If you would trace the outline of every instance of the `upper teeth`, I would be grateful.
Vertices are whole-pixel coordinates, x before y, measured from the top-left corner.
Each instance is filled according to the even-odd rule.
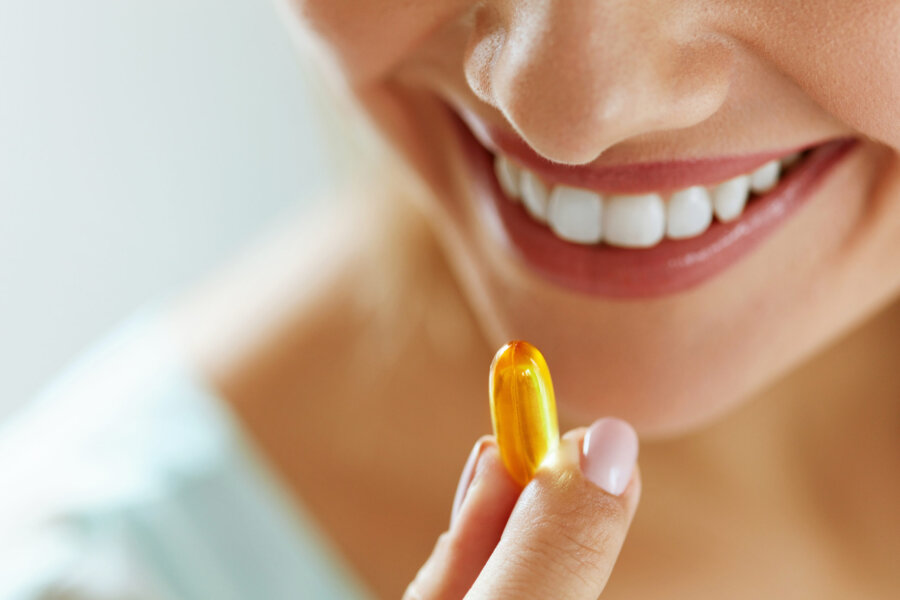
[[[534,173],[516,165],[503,155],[497,155],[495,162],[496,177],[504,193],[511,199],[521,199],[526,210],[536,221],[547,224],[558,237],[574,243],[595,244],[602,241],[613,246],[639,248],[654,246],[664,238],[681,239],[698,236],[707,230],[714,216],[721,222],[733,221],[742,214],[750,193],[765,193],[777,185],[782,169],[795,163],[799,155],[792,155],[780,160],[770,161],[756,170],[710,187],[694,186],[671,194],[666,202],[661,194],[625,195],[602,195],[593,191],[561,185],[549,186]]]

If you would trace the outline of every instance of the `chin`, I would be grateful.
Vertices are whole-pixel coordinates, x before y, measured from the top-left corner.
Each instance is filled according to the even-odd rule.
[[[514,339],[529,340],[543,352],[552,373],[561,423],[565,429],[585,425],[601,417],[615,416],[629,421],[643,437],[658,438],[677,436],[705,427],[747,399],[807,354],[803,346],[782,344],[778,352],[772,352],[768,342],[727,327],[717,319],[703,319],[676,306],[668,310],[662,305],[599,307],[589,299],[574,297],[558,290],[512,289],[505,285],[481,287],[469,273],[469,297],[484,298],[479,316],[495,347]],[[750,321],[741,327],[750,332],[755,327]]]

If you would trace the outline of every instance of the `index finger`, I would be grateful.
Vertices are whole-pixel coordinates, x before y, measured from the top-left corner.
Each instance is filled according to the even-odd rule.
[[[629,425],[616,419],[601,419],[588,430],[576,430],[564,436],[558,451],[537,473],[520,497],[508,521],[500,541],[466,598],[473,600],[496,598],[531,598],[596,599],[606,585],[636,509],[640,493],[640,477],[634,465],[637,453],[637,438]],[[585,434],[589,439],[588,445],[583,442]]]

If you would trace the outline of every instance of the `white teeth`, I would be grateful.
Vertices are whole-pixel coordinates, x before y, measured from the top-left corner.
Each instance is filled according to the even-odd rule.
[[[520,184],[521,197],[524,205],[531,216],[536,220],[542,223],[546,222],[548,203],[548,190],[545,184],[535,175],[529,171],[523,169],[521,173]]]
[[[759,168],[750,175],[750,189],[755,193],[764,193],[770,191],[777,184],[781,166],[779,160],[773,160]]]
[[[719,221],[728,222],[738,218],[742,213],[748,197],[750,184],[750,177],[747,175],[742,175],[725,182],[715,187],[712,194],[713,198],[713,205],[715,214]]]
[[[782,172],[803,158],[799,152],[778,160],[770,161],[749,174],[744,174],[710,187],[695,186],[672,193],[665,203],[659,194],[602,196],[594,191],[562,185],[549,187],[538,175],[517,165],[504,156],[497,154],[494,164],[496,178],[504,194],[513,202],[521,200],[527,213],[535,220],[548,226],[560,239],[579,244],[596,244],[601,242],[625,248],[644,248],[654,246],[664,238],[679,240],[701,235],[709,228],[714,217],[721,222],[732,222],[741,216],[751,193],[761,194],[770,191],[778,184]]]
[[[520,169],[504,156],[498,155],[495,160],[495,171],[497,179],[504,193],[511,199],[518,199],[520,193],[519,189]]]
[[[605,202],[603,224],[603,239],[610,245],[632,248],[641,248],[653,246],[663,238],[666,227],[665,207],[661,197],[655,194],[631,196],[615,196],[608,198]]]
[[[550,228],[561,238],[568,241],[584,244],[595,244],[601,240],[603,204],[603,200],[598,194],[586,190],[557,185],[550,196],[547,217]]]
[[[680,239],[694,237],[706,231],[712,220],[713,212],[712,201],[706,188],[699,186],[695,186],[675,193],[669,199],[667,205],[667,237],[674,239]]]

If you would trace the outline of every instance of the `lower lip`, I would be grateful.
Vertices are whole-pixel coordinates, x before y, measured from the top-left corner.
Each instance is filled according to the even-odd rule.
[[[468,156],[475,175],[476,190],[489,220],[499,220],[499,227],[492,227],[517,254],[538,273],[559,285],[585,293],[620,299],[650,298],[685,291],[708,280],[737,262],[788,219],[813,193],[827,176],[856,145],[856,140],[834,140],[813,149],[800,165],[783,177],[775,189],[749,202],[740,218],[730,223],[715,222],[700,236],[684,240],[665,240],[650,249],[625,249],[604,245],[577,245],[560,240],[545,226],[534,221],[525,211],[521,203],[514,203],[503,194],[493,172],[493,155],[478,142],[460,122]]]

